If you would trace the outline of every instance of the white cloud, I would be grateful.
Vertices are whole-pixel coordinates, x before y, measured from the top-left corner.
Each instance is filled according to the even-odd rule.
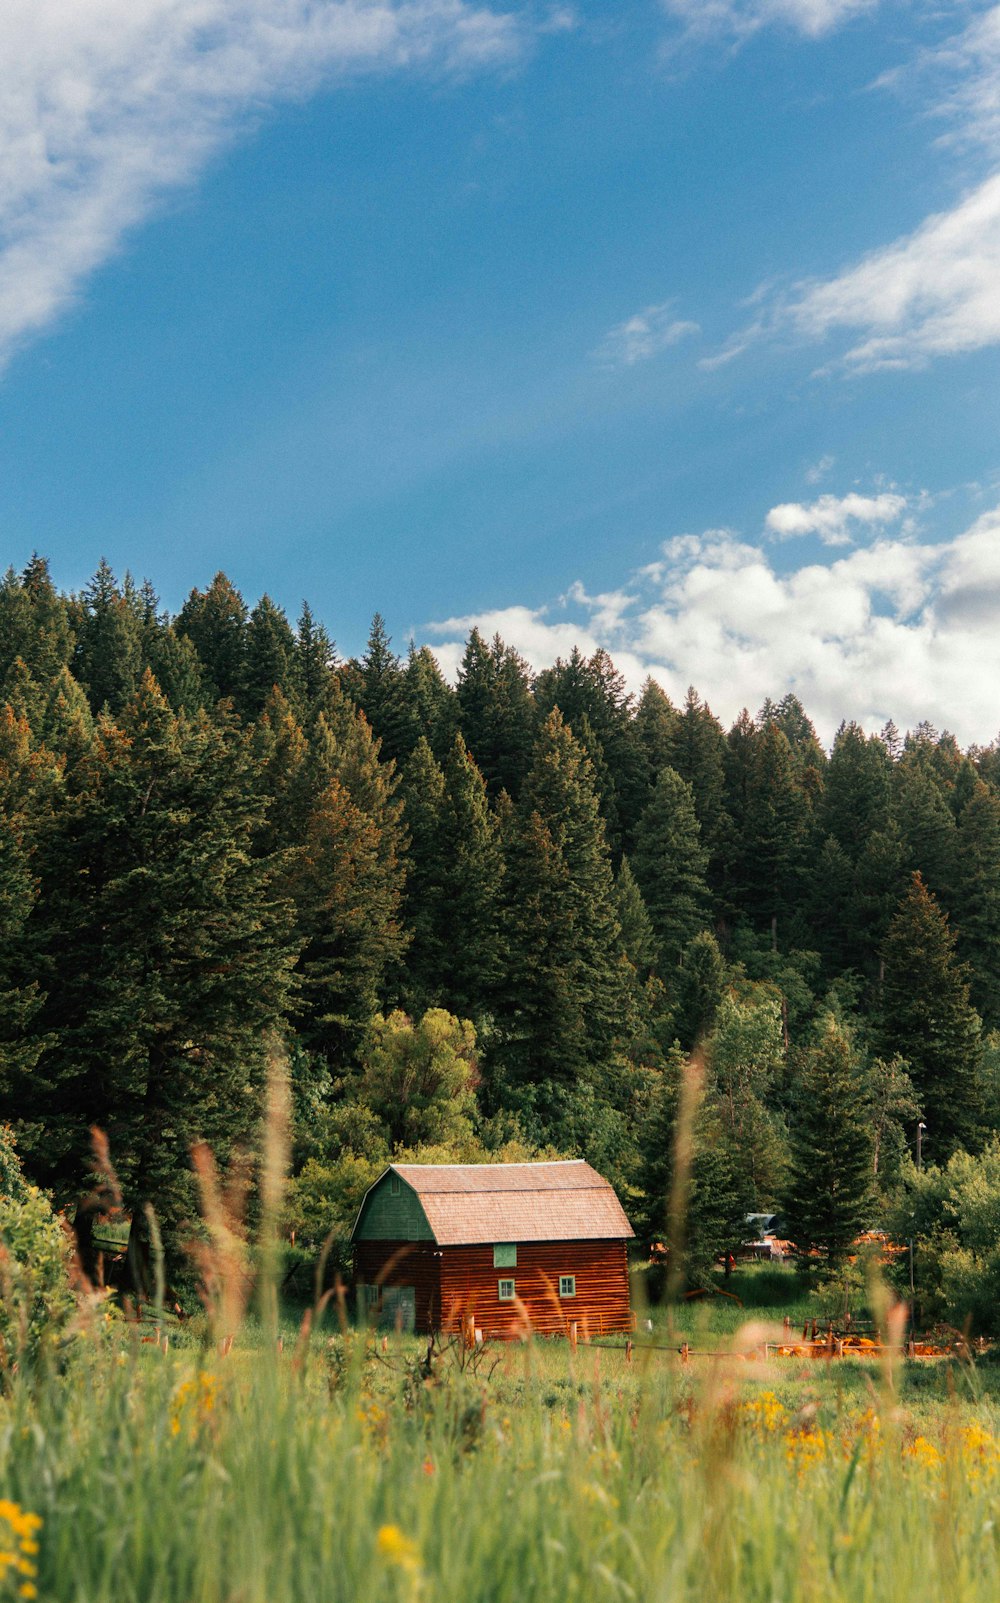
[[[767,514],[765,525],[769,533],[781,540],[814,534],[827,546],[845,546],[852,543],[854,525],[883,528],[900,520],[908,506],[906,497],[887,492],[872,496],[850,493],[842,497],[826,494],[810,504],[786,503],[774,507]]]
[[[864,258],[860,263],[828,281],[801,286],[775,320],[808,340],[821,340],[838,329],[861,330],[864,337],[850,347],[841,360],[850,371],[922,367],[933,357],[962,353],[1000,342],[1000,176],[998,172],[984,181],[951,210],[930,216],[910,235]]]
[[[456,0],[5,0],[0,9],[0,55],[4,88],[0,104],[0,365],[23,338],[49,324],[71,302],[85,277],[118,248],[124,235],[167,190],[191,181],[215,151],[233,137],[241,122],[277,98],[304,95],[338,74],[429,66],[450,72],[512,59],[520,47],[521,27],[512,17]]]
[[[689,33],[697,35],[724,32],[743,38],[766,26],[783,25],[792,28],[808,37],[817,38],[858,15],[875,10],[880,0],[662,0],[666,11],[684,23]]]
[[[613,367],[630,366],[653,356],[684,338],[700,332],[699,325],[691,321],[678,319],[673,315],[675,302],[668,302],[649,306],[610,330],[594,353],[595,359],[602,365]]]
[[[808,468],[805,473],[806,482],[812,485],[818,484],[831,470],[835,464],[836,458],[830,454],[824,454],[819,460]]]
[[[769,555],[725,529],[669,541],[659,560],[635,576],[627,588],[592,598],[578,585],[553,609],[510,608],[430,625],[427,633],[446,643],[436,648],[445,666],[454,672],[471,626],[500,634],[539,669],[578,644],[586,653],[606,646],[635,689],[649,672],[678,700],[692,682],[726,723],[745,705],[756,709],[766,697],[796,692],[828,741],[843,717],[876,729],[890,716],[904,728],[928,717],[966,742],[991,740],[1000,721],[996,689],[1000,675],[1000,506],[955,538],[938,543],[886,536],[825,563],[810,562],[790,572],[779,572]]]

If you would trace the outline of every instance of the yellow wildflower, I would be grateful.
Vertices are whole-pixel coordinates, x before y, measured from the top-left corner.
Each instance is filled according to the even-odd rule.
[[[942,1456],[936,1445],[928,1438],[922,1435],[917,1435],[909,1445],[904,1448],[904,1456],[924,1468],[930,1470],[935,1470],[942,1464]]]
[[[388,1563],[397,1567],[412,1575],[418,1574],[420,1567],[420,1557],[419,1550],[415,1542],[404,1534],[396,1524],[388,1524],[380,1527],[377,1536],[377,1550]]]

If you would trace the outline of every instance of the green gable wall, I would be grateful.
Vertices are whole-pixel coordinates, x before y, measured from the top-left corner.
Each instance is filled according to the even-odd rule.
[[[388,1172],[373,1186],[367,1196],[354,1235],[354,1241],[433,1241],[434,1237],[415,1191],[399,1176],[399,1194],[393,1195],[391,1191],[392,1174]]]

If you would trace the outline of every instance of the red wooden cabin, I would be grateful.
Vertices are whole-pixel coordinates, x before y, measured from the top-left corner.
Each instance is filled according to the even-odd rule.
[[[568,1332],[573,1324],[581,1337],[632,1328],[626,1242],[634,1234],[611,1185],[583,1160],[487,1165],[390,1165],[365,1195],[352,1236],[356,1286],[371,1318],[424,1332],[473,1326],[485,1336]]]

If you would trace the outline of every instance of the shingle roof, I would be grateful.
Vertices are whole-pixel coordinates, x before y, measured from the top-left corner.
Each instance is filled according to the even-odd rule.
[[[481,1243],[630,1238],[634,1233],[611,1185],[582,1159],[560,1162],[464,1165],[393,1164],[389,1167],[416,1191],[437,1245],[465,1245]]]

